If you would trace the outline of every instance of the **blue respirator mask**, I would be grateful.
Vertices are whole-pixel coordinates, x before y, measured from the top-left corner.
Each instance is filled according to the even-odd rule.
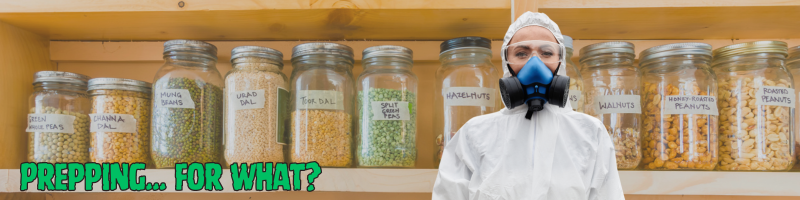
[[[500,79],[499,84],[503,101],[507,108],[511,109],[524,104],[528,104],[528,111],[525,115],[526,119],[530,119],[533,112],[543,110],[544,104],[549,103],[563,108],[567,102],[570,77],[566,76],[557,75],[548,68],[547,64],[560,66],[564,61],[564,48],[559,44],[547,41],[525,41],[506,46],[503,52],[507,55],[508,69],[513,76]],[[520,71],[515,74],[510,65],[523,65]]]

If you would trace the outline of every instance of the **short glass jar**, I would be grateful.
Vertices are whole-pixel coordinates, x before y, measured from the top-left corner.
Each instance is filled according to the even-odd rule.
[[[642,150],[643,156],[640,169],[651,170],[714,170],[718,160],[718,128],[717,89],[716,78],[710,67],[712,46],[704,43],[676,43],[653,47],[643,51],[640,55],[640,70],[642,82],[643,111]]]
[[[641,105],[640,96],[640,79],[638,70],[633,64],[635,56],[633,43],[616,41],[589,45],[581,49],[581,56],[580,60],[584,85],[585,101],[584,112],[598,118],[603,122],[615,145],[616,153],[617,168],[621,170],[636,169],[642,157],[640,145]]]
[[[500,109],[499,105],[500,97],[497,89],[500,76],[497,69],[492,63],[491,41],[487,38],[477,37],[463,37],[447,40],[441,44],[439,59],[442,64],[436,73],[436,81],[435,106],[434,131],[436,152],[434,164],[438,166],[446,144],[468,120],[476,116],[492,113]]]
[[[353,99],[355,95],[355,85],[352,72],[353,64],[353,50],[349,46],[333,43],[306,43],[293,47],[292,64],[294,68],[291,77],[291,95],[292,107],[290,133],[290,149],[289,154],[292,162],[307,162],[316,161],[321,167],[347,167],[351,166],[353,144],[352,140],[353,114]]]
[[[583,112],[584,99],[583,90],[583,84],[581,74],[578,66],[572,61],[573,53],[573,39],[568,36],[564,36],[564,43],[567,57],[565,57],[567,70],[566,73],[568,77],[570,77],[569,89],[568,98],[570,105],[574,111]]]
[[[283,67],[283,53],[270,48],[254,46],[241,46],[233,49],[231,53],[231,60],[233,68],[225,77],[225,109],[224,156],[228,164],[239,163],[274,162],[285,162],[283,148],[286,143],[284,132],[288,122],[289,96],[287,77],[281,71]]]
[[[91,125],[91,154],[92,162],[99,163],[150,163],[150,146],[151,94],[151,83],[129,79],[113,78],[96,78],[89,80],[88,90],[92,98]]]
[[[39,71],[34,76],[34,91],[29,98],[29,113],[27,117],[28,124],[26,131],[29,137],[28,142],[28,162],[67,163],[71,162],[84,163],[90,161],[89,152],[89,143],[90,139],[89,130],[90,123],[89,116],[91,109],[91,100],[87,92],[87,86],[88,76],[69,72],[51,71]]]
[[[223,92],[224,82],[216,66],[217,59],[216,55],[217,51],[215,46],[201,41],[187,40],[171,40],[164,43],[164,54],[165,63],[156,74],[153,85],[152,138],[152,157],[157,168],[174,168],[174,163],[209,162],[220,162],[221,144],[221,139],[223,127]]]
[[[713,51],[713,58],[712,67],[717,77],[718,87],[718,106],[720,114],[719,132],[720,154],[719,170],[730,171],[785,171],[790,169],[795,160],[794,153],[795,138],[794,121],[794,105],[795,95],[792,77],[784,65],[787,54],[787,43],[779,41],[759,41],[731,45],[719,48]]]
[[[358,78],[357,86],[358,90],[358,123],[359,129],[356,139],[356,154],[358,167],[415,167],[417,154],[416,139],[417,78],[411,70],[413,63],[412,56],[413,52],[408,48],[397,46],[386,45],[370,47],[364,50],[362,62],[364,70]]]

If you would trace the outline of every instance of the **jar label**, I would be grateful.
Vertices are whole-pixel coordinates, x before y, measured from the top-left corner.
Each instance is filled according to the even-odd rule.
[[[290,92],[283,88],[277,88],[277,105],[276,114],[278,115],[276,119],[276,139],[277,143],[284,145],[287,143],[285,133],[286,135],[286,127],[289,127],[290,120],[289,115],[290,117]]]
[[[665,96],[664,109],[662,114],[689,114],[712,115],[719,115],[717,107],[717,101],[716,97],[712,96],[690,95],[675,95],[671,96]]]
[[[769,86],[761,86],[756,92],[755,96],[756,100],[756,105],[759,106],[765,105],[780,106],[795,108],[794,89],[790,88],[783,87]]]
[[[372,120],[410,120],[410,111],[413,105],[411,105],[407,102],[403,101],[371,101],[372,111]]]
[[[319,109],[340,110],[344,110],[344,100],[342,92],[333,90],[298,90],[295,101],[296,109],[300,110],[311,109]]]
[[[28,124],[25,132],[42,132],[65,133],[75,133],[74,126],[73,127],[76,117],[71,115],[55,114],[28,114]]]
[[[160,107],[173,108],[196,108],[191,96],[190,92],[186,89],[157,89],[155,95],[155,101],[156,105]]]
[[[569,90],[568,94],[568,98],[571,106],[573,110],[577,110],[577,108],[580,104],[579,105],[579,101],[582,97],[581,91],[575,90]]]
[[[495,96],[496,94],[495,89],[491,88],[479,87],[448,87],[443,90],[444,104],[447,106],[476,106],[495,107]]]
[[[90,132],[109,132],[132,133],[137,133],[136,120],[133,115],[123,114],[89,114],[91,119],[91,123]]]
[[[256,109],[260,109],[264,108],[265,101],[266,101],[265,95],[265,90],[254,90],[236,91],[231,93],[229,97],[229,101],[233,106],[234,110]]]
[[[597,114],[622,113],[628,113],[641,114],[640,95],[605,95],[603,96],[596,96],[594,104],[595,110]]]

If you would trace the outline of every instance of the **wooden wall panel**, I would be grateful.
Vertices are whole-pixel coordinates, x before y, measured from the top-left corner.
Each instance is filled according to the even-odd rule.
[[[0,168],[19,168],[19,163],[27,161],[27,135],[24,131],[26,124],[26,117],[28,105],[28,98],[33,90],[32,83],[34,73],[43,70],[56,70],[55,65],[50,61],[49,46],[49,41],[45,38],[28,31],[0,22],[0,98],[0,134]]]

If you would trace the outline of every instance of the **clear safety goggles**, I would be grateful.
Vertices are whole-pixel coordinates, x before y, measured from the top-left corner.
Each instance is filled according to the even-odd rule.
[[[503,51],[506,55],[509,64],[518,65],[524,65],[533,57],[538,57],[544,63],[553,64],[558,63],[563,61],[564,56],[562,55],[564,47],[560,44],[548,41],[536,40],[530,40],[526,41],[523,41],[507,45]]]

